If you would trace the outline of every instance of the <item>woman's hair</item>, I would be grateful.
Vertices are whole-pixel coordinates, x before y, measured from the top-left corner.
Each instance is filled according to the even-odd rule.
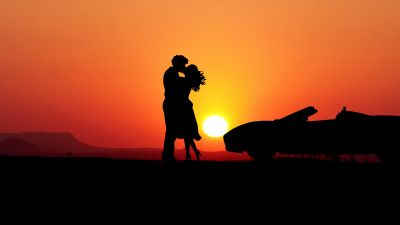
[[[205,81],[206,79],[202,71],[199,71],[196,65],[192,64],[187,67],[186,68],[185,76],[188,78],[191,83],[192,89],[193,90],[197,92],[200,88],[200,85],[205,85]]]

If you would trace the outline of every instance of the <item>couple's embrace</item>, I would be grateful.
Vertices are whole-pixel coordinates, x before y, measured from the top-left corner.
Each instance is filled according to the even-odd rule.
[[[165,93],[164,92],[165,98],[163,104],[163,108],[166,127],[166,130],[164,142],[164,148],[162,154],[162,161],[174,161],[174,143],[177,138],[184,139],[186,154],[186,160],[191,160],[190,147],[194,150],[197,160],[199,160],[201,155],[195,144],[194,140],[199,140],[202,138],[199,134],[198,127],[193,108],[193,103],[189,100],[190,90],[199,91],[201,85],[205,85],[205,78],[202,72],[198,70],[197,66],[192,64],[186,67],[188,63],[188,59],[181,55],[175,55],[172,60],[172,66],[168,68],[164,74],[163,81]],[[180,77],[179,73],[183,73],[185,75]]]

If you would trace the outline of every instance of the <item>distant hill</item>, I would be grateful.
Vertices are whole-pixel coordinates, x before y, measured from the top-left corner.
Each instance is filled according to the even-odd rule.
[[[89,157],[106,157],[120,159],[153,160],[160,160],[162,149],[160,148],[107,148],[91,146],[75,138],[71,133],[61,132],[25,132],[21,133],[0,133],[0,155],[7,152],[7,155],[26,155],[49,156],[64,156]],[[226,151],[212,152],[206,152],[200,150],[203,155],[200,160],[225,161],[237,161],[251,159],[245,154],[231,153]],[[185,151],[182,149],[177,149],[174,154],[178,160],[185,160]],[[192,153],[192,158],[195,158],[193,151]]]
[[[33,144],[25,140],[15,137],[9,137],[11,138],[4,139],[0,141],[0,155],[17,156],[26,156],[39,155],[42,153],[41,152],[40,148]]]
[[[0,141],[10,138],[17,138],[28,142],[38,147],[45,153],[65,153],[69,152],[74,153],[80,153],[92,151],[97,147],[91,146],[76,139],[72,134],[64,132],[25,132],[23,133],[0,133]]]
[[[0,155],[21,156],[52,156],[63,157],[67,156],[78,157],[102,157],[118,159],[151,160],[161,160],[162,148],[108,148],[92,146],[85,143],[75,138],[71,133],[63,132],[25,132],[23,133],[0,133]],[[202,154],[201,160],[214,161],[234,161],[251,160],[247,153],[234,153],[225,151],[209,152],[201,150]],[[374,162],[379,161],[375,156],[371,155],[354,157],[359,161],[367,161]],[[185,160],[185,149],[175,149],[175,157],[179,160]],[[277,155],[281,158],[290,157],[296,157],[296,155]],[[354,160],[346,156],[341,156],[345,161]],[[191,150],[192,158],[196,159],[194,154]],[[302,156],[310,158],[307,154]]]

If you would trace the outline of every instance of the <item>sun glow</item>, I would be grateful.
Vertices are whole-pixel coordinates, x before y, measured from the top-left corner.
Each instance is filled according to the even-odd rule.
[[[219,116],[210,116],[204,121],[203,125],[203,129],[206,134],[211,137],[220,137],[224,135],[227,131],[228,129],[228,125],[226,121],[223,117]]]

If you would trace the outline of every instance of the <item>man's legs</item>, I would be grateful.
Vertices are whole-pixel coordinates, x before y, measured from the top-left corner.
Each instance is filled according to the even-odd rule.
[[[164,101],[163,106],[164,115],[165,119],[166,130],[164,142],[164,148],[162,154],[162,160],[165,161],[173,161],[174,159],[174,145],[176,138],[174,134],[175,129],[174,128],[176,120],[176,114],[173,109],[174,109],[171,105],[167,104],[168,103]]]
[[[165,136],[164,143],[164,148],[162,154],[162,160],[165,161],[173,161],[174,159],[174,143],[176,138],[170,135],[166,134]]]

